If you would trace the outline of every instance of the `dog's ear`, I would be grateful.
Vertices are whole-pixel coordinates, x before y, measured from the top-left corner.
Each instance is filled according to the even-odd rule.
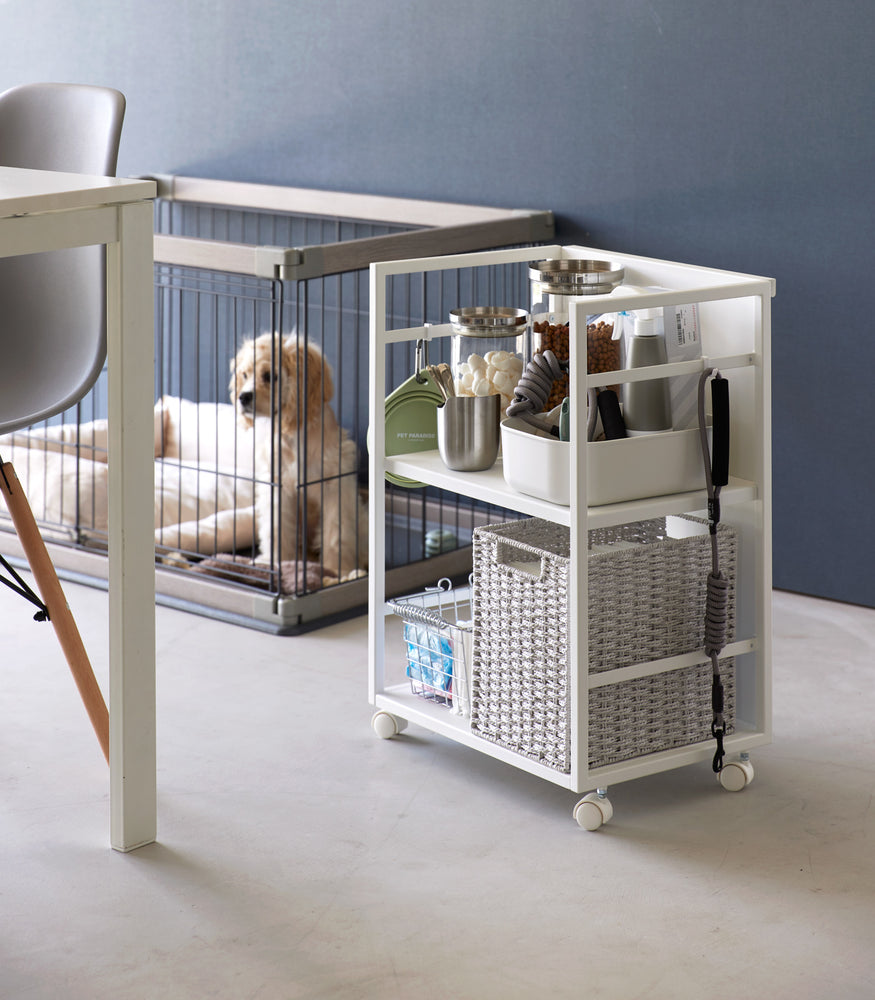
[[[229,397],[232,404],[236,404],[238,387],[238,373],[243,360],[254,351],[254,341],[249,339],[242,344],[236,354],[230,360],[229,364],[230,378],[228,386]],[[253,422],[250,416],[238,411],[237,418],[241,426],[248,428],[252,426]]]
[[[255,341],[250,338],[242,343],[236,353],[229,361],[229,371],[234,374],[241,360],[247,352],[251,356],[253,352]]]
[[[321,409],[321,404],[330,402],[334,395],[334,382],[333,371],[329,363],[315,344],[307,344],[308,392],[308,398],[318,401]]]

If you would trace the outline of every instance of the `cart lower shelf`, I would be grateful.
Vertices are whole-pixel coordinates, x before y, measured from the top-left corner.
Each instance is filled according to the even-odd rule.
[[[451,713],[445,706],[430,702],[414,694],[408,684],[399,684],[376,694],[374,703],[376,710],[372,719],[372,725],[377,735],[384,739],[399,735],[409,722],[577,793],[604,791],[608,786],[674,768],[712,760],[714,752],[713,740],[709,740],[683,747],[654,753],[596,769],[588,769],[577,775],[573,767],[571,774],[562,773],[485,739],[471,731],[469,719]],[[740,727],[724,741],[727,757],[738,754],[742,755],[742,763],[746,763],[744,756],[752,749],[770,742],[766,733]],[[736,789],[739,762],[727,760],[726,777],[721,783],[731,790],[739,790],[749,783],[749,778]]]

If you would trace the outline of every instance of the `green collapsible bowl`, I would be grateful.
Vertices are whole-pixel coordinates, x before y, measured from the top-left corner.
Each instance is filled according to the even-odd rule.
[[[424,371],[419,375],[426,381],[420,382],[413,375],[386,397],[385,424],[385,455],[389,456],[437,449],[437,407],[443,403],[444,397],[428,373]],[[386,479],[395,485],[406,488],[420,488],[426,484],[392,473],[386,473]],[[367,447],[371,450],[371,434],[369,430]]]

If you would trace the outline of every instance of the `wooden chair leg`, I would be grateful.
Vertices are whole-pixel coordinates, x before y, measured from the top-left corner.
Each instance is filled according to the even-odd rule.
[[[79,632],[29,504],[11,463],[3,463],[0,484],[11,517],[43,601],[48,609],[49,617],[69,666],[106,760],[109,761],[109,713],[102,693],[96,679]]]

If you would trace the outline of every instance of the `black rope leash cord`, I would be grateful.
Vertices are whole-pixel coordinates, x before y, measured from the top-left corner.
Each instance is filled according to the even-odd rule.
[[[723,743],[726,730],[724,715],[724,690],[720,674],[719,655],[725,646],[728,616],[729,582],[719,567],[718,527],[720,520],[720,489],[728,483],[729,455],[729,409],[728,380],[713,369],[706,369],[700,377],[698,388],[698,419],[708,498],[708,523],[711,540],[712,567],[707,579],[704,644],[705,651],[711,658],[713,674],[712,685],[712,717],[711,731],[717,743],[712,765],[714,773],[722,771],[725,753]],[[705,412],[705,384],[712,373],[712,423],[713,459],[709,452]]]
[[[8,579],[0,574],[0,582],[38,608],[37,612],[34,616],[35,621],[40,622],[49,621],[48,608],[35,592],[22,578],[5,558],[0,554],[0,564],[3,568],[13,579]],[[12,487],[6,475],[4,462],[0,458],[0,475],[2,473],[3,487],[10,496],[13,492]]]

